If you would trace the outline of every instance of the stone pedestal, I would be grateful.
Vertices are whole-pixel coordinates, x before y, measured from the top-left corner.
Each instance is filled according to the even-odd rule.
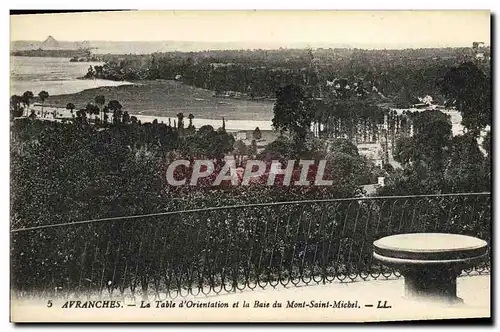
[[[374,257],[385,265],[399,270],[405,279],[405,297],[409,299],[440,301],[451,303],[460,303],[464,301],[457,297],[456,279],[464,269],[475,265],[486,257],[487,242],[473,237],[453,234],[433,233],[415,233],[413,234],[403,234],[386,237],[374,242]]]
[[[401,272],[404,277],[405,283],[405,296],[408,298],[424,299],[431,298],[435,300],[440,300],[453,303],[460,303],[464,301],[457,297],[456,279],[461,272],[454,269],[444,268],[422,268],[420,269],[407,269]]]

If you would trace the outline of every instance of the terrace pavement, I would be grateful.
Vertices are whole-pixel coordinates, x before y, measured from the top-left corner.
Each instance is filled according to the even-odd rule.
[[[491,317],[490,294],[490,275],[471,275],[457,278],[457,293],[465,302],[454,306],[437,303],[411,301],[403,298],[404,292],[404,279],[374,280],[345,283],[334,282],[320,285],[280,287],[273,288],[268,285],[265,289],[257,288],[234,293],[208,296],[201,295],[162,301],[171,305],[175,303],[175,307],[157,308],[154,300],[150,299],[151,308],[140,309],[140,299],[136,307],[125,307],[117,309],[59,309],[65,300],[54,301],[53,307],[47,308],[46,302],[20,301],[13,300],[11,308],[13,321],[94,321],[137,322],[141,321],[168,322],[243,322],[247,321],[260,322],[349,322],[376,321],[396,321],[430,319],[446,319]],[[355,308],[287,308],[288,301],[296,301],[293,303],[309,303],[313,300],[317,303],[340,301],[353,303],[357,301]],[[185,307],[189,303],[228,303],[229,308],[209,308]],[[269,303],[270,308],[260,307],[255,308],[255,300],[262,304]],[[275,302],[282,303],[282,308],[272,308]],[[244,301],[251,306],[247,308],[242,307]],[[377,308],[380,300],[380,305],[391,308]],[[178,307],[184,300],[184,308]],[[238,302],[238,308],[231,307]],[[364,305],[374,305],[368,308]]]

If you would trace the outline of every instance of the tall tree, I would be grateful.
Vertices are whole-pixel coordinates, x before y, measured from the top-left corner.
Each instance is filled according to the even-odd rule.
[[[23,115],[23,111],[20,105],[23,101],[23,98],[20,96],[16,95],[12,95],[10,101],[11,117],[20,117]]]
[[[479,148],[477,140],[470,132],[468,134],[456,136],[451,139],[448,149],[449,151],[449,157],[444,174],[448,184],[449,189],[454,192],[471,192],[490,191],[490,181],[487,167],[485,167],[485,157]]]
[[[192,122],[195,117],[194,116],[191,112],[188,116],[189,122],[189,126],[187,127],[192,128],[193,126]]]
[[[249,149],[249,153],[253,156],[255,156],[257,153],[257,143],[255,139],[254,138],[251,142],[251,144]]]
[[[439,111],[429,110],[416,114],[413,121],[414,125],[414,137],[401,137],[396,143],[395,156],[395,160],[404,164],[408,164],[416,162],[422,162],[435,171],[441,171],[445,165],[447,146],[452,136],[452,125],[449,116]]]
[[[107,106],[110,111],[113,112],[113,123],[116,124],[121,122],[122,112],[122,107],[121,103],[116,100],[110,100]]]
[[[66,109],[69,110],[72,115],[73,115],[73,110],[75,109],[75,105],[73,103],[69,103],[66,105]]]
[[[92,114],[95,115],[94,120],[94,121],[97,120],[97,116],[100,114],[100,110],[98,106],[92,103],[88,103],[86,106],[86,110],[87,114],[92,115]]]
[[[103,114],[103,121],[104,123],[108,123],[108,118],[109,118],[108,114],[109,112],[109,108],[106,104],[106,106],[104,106],[102,110]]]
[[[22,97],[22,101],[25,106],[26,110],[26,115],[30,114],[29,113],[29,107],[33,98],[34,98],[34,95],[32,91],[27,91],[23,93]]]
[[[253,132],[253,138],[256,140],[260,140],[262,138],[262,134],[259,128],[260,127],[256,127],[254,131]]]
[[[183,122],[184,116],[182,112],[178,113],[177,116],[178,120],[177,125],[178,129],[184,128],[184,124]]]
[[[100,109],[100,113],[99,115],[103,121],[104,116],[103,114],[101,115],[102,110],[103,112],[103,107],[105,103],[105,97],[102,95],[97,95],[94,100],[97,106],[98,105]]]
[[[488,125],[491,125],[491,85],[490,80],[477,65],[471,62],[466,62],[456,67],[451,68],[439,82],[442,93],[447,97],[446,106],[455,107],[462,114],[462,123],[467,130],[472,133],[475,137],[479,137],[481,130]]]
[[[235,158],[236,160],[237,166],[242,166],[243,156],[247,156],[249,154],[249,150],[247,145],[240,139],[236,141],[234,145],[234,149],[233,153],[235,154]]]
[[[44,101],[49,97],[49,93],[43,90],[39,92],[38,96],[42,104],[42,113],[43,111]]]
[[[309,130],[315,113],[308,109],[309,103],[305,96],[303,89],[299,86],[295,85],[288,85],[279,89],[276,94],[276,101],[273,109],[274,113],[274,117],[272,120],[273,127],[281,133],[287,131],[291,133],[296,144],[297,153],[303,149],[307,133]]]

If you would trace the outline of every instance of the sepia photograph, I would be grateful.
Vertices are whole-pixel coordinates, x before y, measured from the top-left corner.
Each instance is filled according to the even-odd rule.
[[[142,10],[55,12],[10,11],[10,117],[9,138],[10,188],[9,215],[10,321],[14,323],[47,322],[286,322],[321,322],[342,323],[424,321],[468,319],[491,321],[492,171],[492,14],[487,10]]]

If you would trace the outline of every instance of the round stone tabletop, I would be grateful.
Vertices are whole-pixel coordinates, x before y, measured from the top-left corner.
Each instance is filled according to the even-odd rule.
[[[487,242],[477,238],[469,236],[455,234],[437,233],[414,233],[410,234],[402,234],[385,237],[374,242],[374,253],[380,256],[393,258],[423,260],[449,260],[473,258],[481,256],[485,254],[487,249]]]

